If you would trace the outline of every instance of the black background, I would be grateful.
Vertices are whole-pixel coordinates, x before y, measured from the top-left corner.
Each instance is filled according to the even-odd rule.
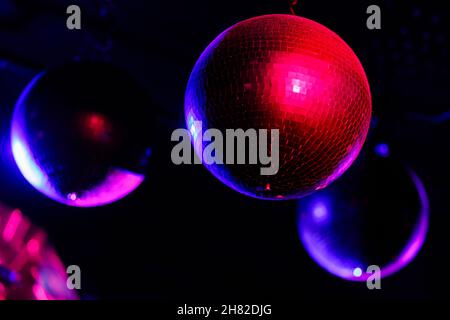
[[[185,86],[194,63],[204,48],[225,28],[245,18],[268,13],[288,13],[287,0],[170,1],[69,1],[55,0],[21,1],[4,0],[0,6],[0,201],[10,206],[19,207],[33,222],[47,230],[52,241],[66,264],[78,264],[82,270],[82,299],[173,299],[344,298],[449,298],[450,282],[446,276],[447,259],[450,254],[448,164],[450,159],[449,122],[445,116],[450,109],[449,86],[449,12],[442,1],[362,1],[300,0],[297,12],[301,15],[320,22],[338,33],[355,51],[365,68],[372,88],[374,116],[371,138],[388,142],[396,152],[416,169],[426,186],[431,201],[431,225],[427,240],[418,257],[405,269],[382,282],[382,290],[370,291],[362,284],[346,282],[326,273],[308,257],[296,235],[296,202],[267,202],[248,198],[227,188],[200,166],[174,166],[170,159],[170,133],[176,128],[184,127],[183,104]],[[27,184],[13,163],[8,148],[8,127],[14,103],[25,85],[37,72],[76,58],[102,58],[127,70],[140,81],[155,103],[148,113],[149,125],[156,121],[161,129],[146,183],[125,199],[106,207],[86,209],[65,207],[44,197]],[[82,9],[82,31],[69,31],[66,27],[66,6],[77,3]],[[382,30],[371,31],[366,28],[366,7],[376,3],[382,8]],[[101,17],[101,8],[108,9],[109,16]]]

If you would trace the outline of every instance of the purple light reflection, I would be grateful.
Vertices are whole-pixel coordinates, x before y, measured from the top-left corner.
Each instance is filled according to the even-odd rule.
[[[324,235],[324,231],[328,230],[327,225],[323,222],[332,218],[335,213],[332,209],[336,209],[333,202],[334,200],[330,194],[326,192],[320,198],[304,202],[308,204],[299,213],[299,218],[297,223],[299,236],[306,250],[315,262],[330,273],[346,280],[362,282],[366,281],[371,274],[366,273],[366,269],[368,264],[347,248],[340,246],[336,246],[328,241]],[[420,211],[417,224],[405,246],[394,260],[386,265],[380,266],[382,278],[388,277],[397,272],[409,264],[417,255],[424,243],[428,229],[429,223],[429,200],[423,184],[421,180],[413,170],[408,169],[408,172],[413,182],[420,200]],[[349,238],[345,240],[347,245],[358,240]],[[343,241],[341,237],[339,241]],[[349,236],[344,234],[344,237]]]

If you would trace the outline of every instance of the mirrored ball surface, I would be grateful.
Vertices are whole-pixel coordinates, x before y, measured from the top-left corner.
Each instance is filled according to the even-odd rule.
[[[424,186],[415,172],[403,164],[391,158],[389,147],[385,144],[380,144],[375,147],[374,153],[358,162],[346,176],[328,188],[299,201],[298,214],[298,228],[299,236],[309,255],[323,268],[332,274],[347,280],[358,281],[366,281],[373,271],[367,272],[368,267],[374,265],[381,268],[381,277],[385,277],[397,272],[413,260],[423,245],[428,228],[429,210],[428,198]]]
[[[239,192],[256,198],[279,200],[301,197],[325,187],[345,172],[357,156],[365,140],[371,117],[371,97],[369,85],[362,65],[350,47],[336,34],[322,25],[310,20],[296,16],[275,14],[257,17],[238,23],[222,33],[207,47],[198,60],[189,79],[185,97],[185,119],[199,157],[205,159],[203,152],[208,144],[201,137],[200,130],[217,129],[225,135],[227,129],[259,130],[264,129],[269,130],[269,139],[262,140],[270,151],[272,144],[270,130],[279,130],[279,163],[274,165],[280,169],[275,174],[262,175],[260,169],[269,165],[251,165],[248,154],[251,147],[243,148],[247,154],[246,164],[229,164],[225,157],[234,151],[225,147],[223,160],[227,164],[204,164],[219,180]],[[253,146],[259,142],[252,141]]]
[[[11,147],[16,164],[27,181],[43,194],[52,199],[71,206],[88,207],[104,205],[119,200],[137,188],[143,181],[150,150],[148,128],[149,124],[144,122],[145,108],[149,108],[145,94],[127,74],[107,64],[82,62],[70,64],[41,73],[32,80],[23,92],[16,105],[11,126]]]

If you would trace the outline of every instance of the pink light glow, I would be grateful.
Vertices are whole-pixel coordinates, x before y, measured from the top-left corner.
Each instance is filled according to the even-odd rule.
[[[46,234],[44,231],[32,225],[30,221],[18,209],[14,210],[3,207],[0,203],[0,258],[1,266],[6,270],[7,278],[12,284],[0,283],[0,300],[26,300],[30,299],[45,300],[74,300],[78,299],[77,292],[68,289],[66,283],[67,279],[66,268],[55,251],[48,242]]]
[[[144,176],[126,171],[125,170],[115,169],[108,176],[106,181],[96,188],[85,193],[81,196],[72,193],[64,202],[72,206],[85,207],[104,205],[115,201],[124,197],[137,188],[144,180]]]
[[[37,284],[33,285],[33,293],[36,299],[39,300],[51,300],[47,295],[44,289],[41,285]]]
[[[0,300],[5,300],[6,298],[6,290],[5,286],[1,283],[0,284]]]
[[[87,138],[94,141],[106,143],[110,141],[111,138],[112,126],[111,122],[103,115],[98,113],[88,113],[82,115],[80,119],[82,134]]]
[[[22,220],[22,215],[20,211],[18,210],[14,210],[11,214],[3,232],[3,239],[8,242],[10,242],[13,238],[16,232],[18,227]]]
[[[28,242],[27,247],[28,252],[32,255],[36,255],[39,252],[40,248],[40,243],[37,239],[33,238]]]

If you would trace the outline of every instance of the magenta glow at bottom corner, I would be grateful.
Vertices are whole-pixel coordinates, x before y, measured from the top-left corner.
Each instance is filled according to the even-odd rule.
[[[65,267],[59,256],[48,240],[46,232],[32,224],[28,218],[18,209],[5,208],[0,202],[0,300],[79,300],[78,294],[74,291],[67,288],[67,275]]]

